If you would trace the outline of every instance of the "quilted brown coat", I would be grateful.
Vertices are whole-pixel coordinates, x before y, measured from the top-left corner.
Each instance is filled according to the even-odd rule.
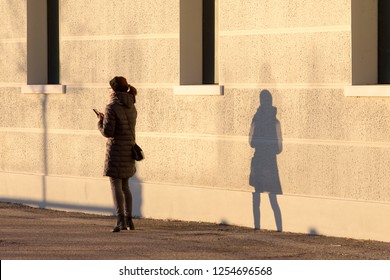
[[[110,103],[106,106],[104,118],[98,122],[98,128],[103,136],[107,138],[106,149],[106,156],[104,168],[104,175],[115,178],[127,178],[132,176],[136,173],[135,165],[135,161],[132,157],[131,149],[135,142],[135,129],[137,114],[135,106],[134,107],[135,97],[131,94],[127,92],[115,92],[112,97]]]

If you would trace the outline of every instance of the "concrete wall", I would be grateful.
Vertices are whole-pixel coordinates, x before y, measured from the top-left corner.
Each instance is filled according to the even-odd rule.
[[[385,98],[345,98],[344,87],[352,84],[352,3],[348,0],[331,0],[319,3],[313,0],[296,1],[290,0],[219,0],[218,45],[219,83],[224,86],[224,96],[173,95],[173,89],[180,81],[180,1],[126,0],[60,0],[60,41],[61,83],[67,85],[67,94],[20,94],[20,86],[26,84],[26,0],[0,0],[0,40],[1,57],[0,80],[1,113],[0,118],[0,199],[18,201],[45,207],[113,214],[113,209],[108,179],[101,176],[103,168],[105,141],[96,129],[96,118],[90,108],[103,109],[108,99],[108,80],[115,75],[124,75],[138,90],[137,107],[139,114],[137,126],[137,141],[145,149],[146,159],[137,165],[138,172],[131,182],[135,201],[134,214],[145,217],[226,223],[258,228],[389,241],[390,222],[386,215],[390,209],[390,191],[388,187],[390,168],[389,136],[387,132],[390,122],[389,100]]]

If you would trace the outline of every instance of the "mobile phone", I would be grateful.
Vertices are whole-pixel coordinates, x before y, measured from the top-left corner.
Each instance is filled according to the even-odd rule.
[[[101,113],[96,109],[93,109],[93,110],[98,117]]]

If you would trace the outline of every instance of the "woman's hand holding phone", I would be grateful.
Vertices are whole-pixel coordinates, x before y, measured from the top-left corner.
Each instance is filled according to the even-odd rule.
[[[104,114],[100,112],[96,109],[93,109],[93,110],[99,119],[100,120],[102,120],[104,118]]]

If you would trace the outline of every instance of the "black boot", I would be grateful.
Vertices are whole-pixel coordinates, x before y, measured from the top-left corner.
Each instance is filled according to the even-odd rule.
[[[117,216],[117,224],[112,230],[112,232],[119,232],[121,230],[125,230],[126,228],[125,224],[125,220],[124,216]]]
[[[133,225],[132,217],[126,217],[127,230],[135,230],[134,223]]]

